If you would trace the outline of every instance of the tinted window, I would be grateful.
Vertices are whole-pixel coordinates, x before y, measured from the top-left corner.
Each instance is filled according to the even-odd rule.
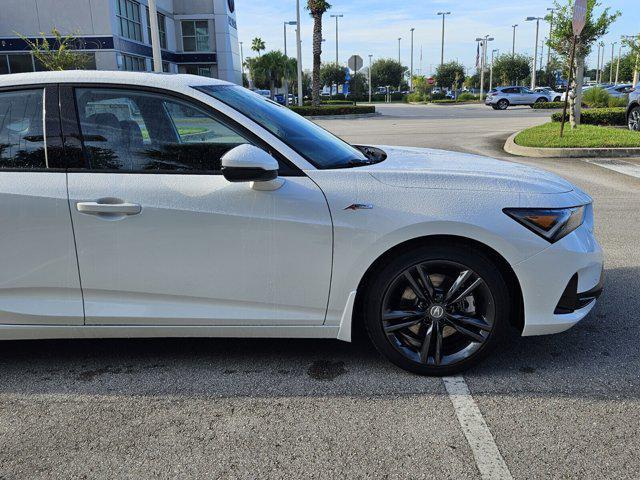
[[[43,101],[44,95],[43,90],[30,90],[15,92],[0,92],[0,169],[33,169],[46,168],[46,159],[44,139],[43,112]]]
[[[363,164],[368,161],[364,154],[332,134],[287,108],[279,105],[242,87],[241,86],[213,86],[197,87],[202,91],[230,106],[243,114],[267,130],[295,150],[318,168],[322,169],[351,167],[358,164]]]
[[[519,89],[517,88],[512,87],[510,88],[506,88],[501,91],[506,94],[514,94],[519,93]]]
[[[132,172],[163,171],[190,172],[215,172],[220,170],[221,157],[234,147],[249,142],[240,134],[220,120],[195,106],[167,96],[151,93],[111,89],[76,89],[76,95],[81,131],[89,168],[96,170],[114,170]]]

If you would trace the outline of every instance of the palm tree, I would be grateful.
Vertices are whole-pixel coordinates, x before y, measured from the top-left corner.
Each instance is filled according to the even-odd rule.
[[[313,38],[313,62],[312,85],[312,101],[314,106],[320,105],[320,92],[321,88],[320,75],[321,62],[322,44],[322,16],[331,6],[326,0],[308,0],[307,7],[314,21]]]
[[[281,51],[272,51],[252,60],[250,64],[252,77],[255,77],[254,82],[257,83],[255,79],[268,85],[271,92],[271,98],[274,97],[276,87],[283,86],[283,79],[287,70],[292,68],[291,64]],[[295,67],[295,63],[292,65]]]
[[[265,50],[266,46],[264,41],[261,38],[257,37],[252,40],[251,50],[252,50],[258,53],[258,56],[260,56],[260,52]]]

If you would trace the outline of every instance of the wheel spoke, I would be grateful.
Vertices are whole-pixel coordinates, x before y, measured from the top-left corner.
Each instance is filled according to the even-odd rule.
[[[418,265],[417,268],[420,278],[429,296],[429,300],[433,301],[434,295],[434,290],[435,290],[431,281],[428,274],[425,274],[424,269],[423,271],[422,265]]]
[[[468,270],[463,270],[453,284],[447,293],[445,297],[445,302],[448,302],[457,292],[467,279],[471,276],[471,272]]]
[[[448,301],[447,304],[449,305],[457,303],[459,301],[467,296],[481,284],[483,283],[482,278],[478,278],[468,286],[464,291],[459,294],[453,299]]]
[[[412,274],[407,270],[404,274],[405,277],[409,283],[409,284],[411,288],[419,299],[428,302],[429,300],[424,294],[422,290],[418,284],[415,280]]]
[[[426,331],[425,336],[420,352],[420,361],[423,363],[427,363],[428,361],[429,354],[433,329],[433,324],[430,324]]]
[[[434,359],[436,365],[440,365],[442,358],[442,353],[443,333],[442,324],[438,321],[435,322],[436,338],[436,342]]]
[[[418,318],[413,320],[397,324],[385,326],[384,327],[386,333],[390,333],[395,332],[399,330],[413,326],[421,322],[423,318]]]
[[[476,333],[454,322],[447,320],[447,324],[463,335],[479,343],[483,343],[485,339],[482,335]]]
[[[457,323],[461,323],[475,327],[484,331],[490,331],[492,327],[487,323],[483,319],[454,314],[448,314],[449,320]]]
[[[408,310],[393,310],[383,313],[383,320],[386,321],[407,320],[413,317],[422,316],[425,314],[422,312],[412,310],[406,311]]]

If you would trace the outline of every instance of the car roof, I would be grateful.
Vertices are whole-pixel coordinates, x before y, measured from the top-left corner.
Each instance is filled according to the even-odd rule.
[[[114,71],[79,70],[65,71],[32,72],[0,75],[0,87],[57,83],[100,83],[145,86],[168,89],[181,89],[186,87],[210,85],[234,85],[230,83],[212,78],[194,75],[144,72]]]

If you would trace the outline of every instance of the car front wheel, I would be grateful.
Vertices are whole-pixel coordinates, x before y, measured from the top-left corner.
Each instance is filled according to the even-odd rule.
[[[508,108],[509,104],[508,100],[504,99],[502,99],[497,102],[497,106],[499,110],[505,110]]]
[[[453,244],[447,245],[426,246],[399,255],[378,272],[365,294],[365,325],[372,342],[380,352],[392,362],[403,369],[422,375],[449,375],[462,371],[475,364],[496,345],[508,330],[508,318],[510,310],[510,298],[506,284],[498,268],[484,252],[464,244]]]
[[[628,126],[630,130],[635,131],[640,131],[640,106],[635,106],[630,112],[628,118]]]

